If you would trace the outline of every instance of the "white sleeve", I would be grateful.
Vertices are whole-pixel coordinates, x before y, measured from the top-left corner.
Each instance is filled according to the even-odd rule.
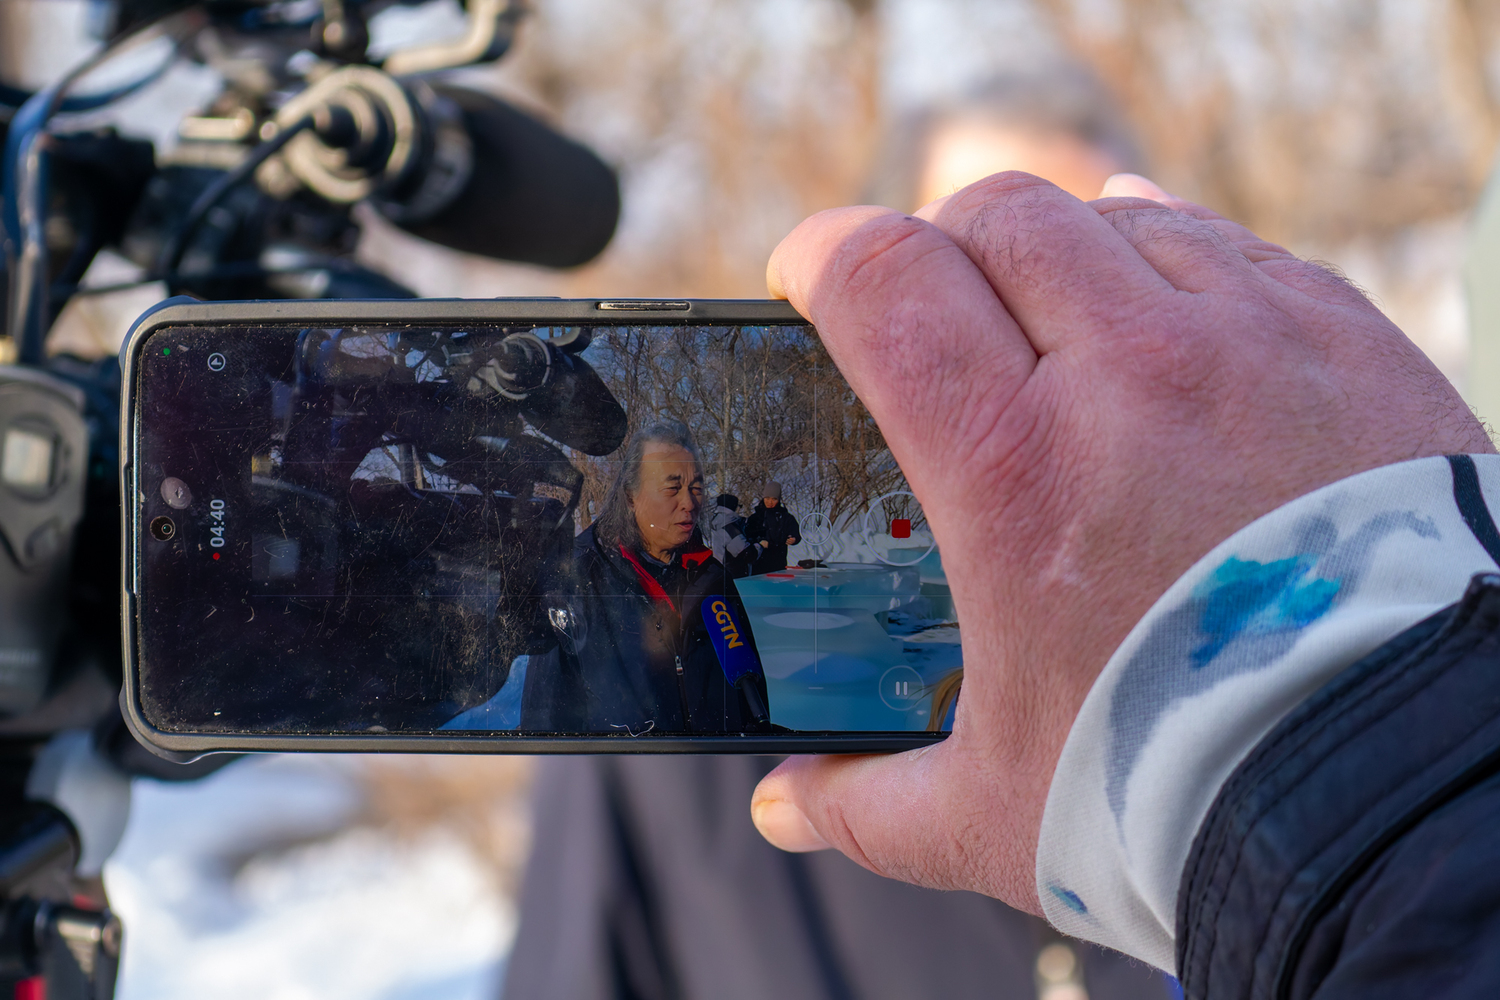
[[[1051,783],[1037,851],[1037,887],[1047,918],[1063,932],[1125,952],[1165,970],[1173,970],[1178,888],[1193,840],[1225,779],[1281,718],[1335,675],[1406,629],[1460,599],[1474,573],[1495,570],[1500,543],[1483,497],[1500,499],[1500,455],[1415,460],[1366,472],[1299,498],[1245,527],[1202,558],[1158,600],[1111,657],[1083,704],[1067,739]]]

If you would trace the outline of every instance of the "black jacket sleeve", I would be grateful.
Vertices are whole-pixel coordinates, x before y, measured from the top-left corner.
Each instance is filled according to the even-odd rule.
[[[744,532],[745,536],[753,545],[767,539],[765,524],[766,517],[764,508],[757,508],[747,519]]]
[[[1414,627],[1341,674],[1274,728],[1225,783],[1196,837],[1179,892],[1176,941],[1179,972],[1186,998],[1270,998],[1334,1000],[1500,996],[1500,574],[1480,574],[1458,604]]]

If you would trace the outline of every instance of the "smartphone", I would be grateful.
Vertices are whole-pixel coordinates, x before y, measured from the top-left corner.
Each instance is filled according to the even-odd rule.
[[[508,300],[171,303],[141,318],[123,348],[122,454],[126,719],[142,742],[177,760],[217,751],[648,752],[861,752],[910,748],[944,738],[962,682],[960,627],[928,521],[874,422],[833,364],[814,329],[783,301]]]

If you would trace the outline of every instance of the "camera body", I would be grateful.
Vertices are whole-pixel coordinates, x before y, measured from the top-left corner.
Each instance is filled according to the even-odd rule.
[[[166,288],[204,298],[413,298],[411,288],[353,260],[360,202],[421,236],[465,251],[549,266],[577,266],[599,253],[613,234],[620,198],[614,172],[588,149],[496,98],[428,77],[434,72],[498,59],[508,49],[524,6],[511,0],[468,0],[463,35],[370,59],[366,24],[389,0],[339,0],[311,4],[273,0],[121,0],[95,5],[94,40],[76,39],[77,66],[42,66],[43,75],[22,79],[0,66],[0,137],[4,138],[3,274],[0,301],[7,323],[0,356],[19,363],[0,369],[0,802],[0,991],[39,976],[53,998],[111,996],[120,930],[91,883],[124,827],[131,775],[193,781],[232,757],[182,765],[151,755],[131,736],[120,714],[118,419],[120,374],[115,360],[46,355],[49,331],[74,297]],[[212,104],[178,123],[178,144],[170,156],[106,127],[80,127],[69,113],[96,111],[153,83],[181,56],[222,69],[225,88]],[[167,59],[132,80],[75,94],[91,69],[141,41],[166,44]],[[6,22],[39,38],[62,27],[54,12],[26,7]],[[107,277],[89,272],[102,250],[114,254]],[[73,905],[86,890],[96,893],[92,912]],[[317,365],[309,365],[305,387],[316,396]],[[549,354],[543,375],[563,379]]]
[[[45,693],[65,622],[75,533],[83,515],[89,441],[83,416],[84,396],[74,387],[33,369],[0,366],[0,508],[0,537],[4,543],[4,556],[0,560],[0,718],[23,715],[38,706]]]

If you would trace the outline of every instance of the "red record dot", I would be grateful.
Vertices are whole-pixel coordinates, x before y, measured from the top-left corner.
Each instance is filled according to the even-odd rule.
[[[213,553],[212,558],[217,561],[220,557],[220,553]]]

